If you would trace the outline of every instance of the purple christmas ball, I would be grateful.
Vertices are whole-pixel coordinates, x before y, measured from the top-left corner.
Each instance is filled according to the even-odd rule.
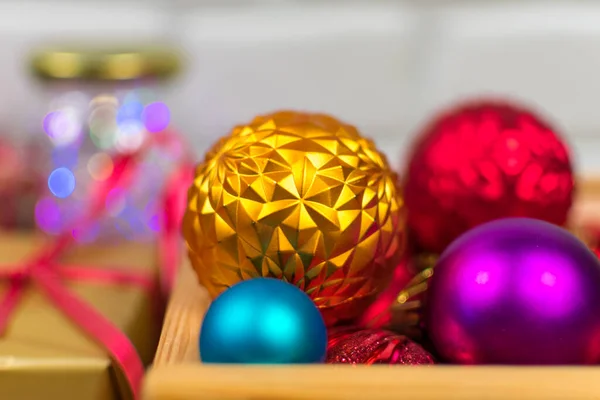
[[[592,364],[600,362],[600,261],[580,240],[564,229],[542,221],[524,218],[508,218],[487,223],[471,230],[454,241],[441,256],[431,278],[427,301],[426,322],[430,337],[440,356],[452,362],[467,364]]]

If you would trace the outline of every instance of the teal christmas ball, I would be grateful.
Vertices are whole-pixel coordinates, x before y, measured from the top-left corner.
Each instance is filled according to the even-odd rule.
[[[320,312],[311,299],[301,290],[292,284],[272,278],[256,278],[235,284],[217,297],[209,307],[202,323],[199,341],[200,357],[203,363],[274,364],[302,364],[323,362],[326,354],[327,340],[326,326]]]

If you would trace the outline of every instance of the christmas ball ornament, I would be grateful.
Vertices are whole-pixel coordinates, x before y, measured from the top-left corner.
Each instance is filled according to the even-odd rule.
[[[280,112],[271,115],[259,117],[247,125],[235,128],[230,136],[221,140],[210,150],[204,163],[197,168],[195,181],[189,192],[188,208],[184,218],[183,228],[191,261],[200,281],[213,297],[237,282],[258,277],[273,277],[292,283],[309,295],[320,309],[329,325],[359,316],[387,284],[404,250],[403,201],[397,189],[397,177],[390,169],[386,160],[370,140],[363,138],[355,128],[326,115],[290,112]]]
[[[600,227],[595,223],[586,225],[575,227],[572,231],[574,235],[587,245],[590,250],[597,256],[600,257]]]
[[[434,364],[435,362],[432,356],[419,345],[406,337],[387,330],[373,329],[342,328],[334,331],[329,336],[326,362],[334,364],[394,364],[413,365]]]
[[[469,364],[594,364],[600,362],[600,260],[579,240],[569,232],[557,226],[543,221],[525,218],[510,218],[487,223],[471,230],[452,243],[441,256],[429,284],[426,324],[430,338],[440,356],[454,362]]]
[[[554,129],[530,111],[508,103],[481,101],[466,104],[444,113],[425,129],[414,145],[406,174],[405,189],[409,237],[415,250],[439,253],[454,239],[471,228],[488,221],[506,217],[530,217],[561,225],[565,223],[573,198],[574,178],[568,149]]]
[[[322,316],[310,298],[296,287],[280,280],[267,278],[258,278],[238,283],[218,296],[211,304],[204,318],[201,328],[199,344],[201,360],[206,363],[288,364],[313,363],[322,362],[325,358],[327,342],[327,332]]]
[[[424,336],[423,311],[429,281],[433,274],[433,268],[438,256],[422,254],[414,257],[399,264],[389,286],[380,295],[368,308],[360,318],[359,325],[368,328],[385,328],[413,339],[422,340]]]

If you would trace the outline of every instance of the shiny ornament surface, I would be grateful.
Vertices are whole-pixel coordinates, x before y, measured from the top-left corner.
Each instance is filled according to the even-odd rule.
[[[224,292],[211,303],[202,323],[199,342],[201,360],[206,363],[283,364],[321,363],[325,358],[327,342],[327,332],[322,316],[310,298],[295,286],[277,279],[265,278],[257,278],[239,283]]]
[[[391,364],[412,365],[435,364],[434,357],[416,343],[406,337],[387,330],[375,329],[339,328],[330,333],[328,343],[327,357],[326,362],[333,364]]]
[[[473,229],[453,242],[441,256],[429,284],[426,325],[430,337],[440,356],[450,361],[467,364],[594,364],[600,362],[600,260],[579,240],[569,232],[555,225],[538,220],[523,218],[509,218],[488,223]]]
[[[189,192],[189,199],[183,227],[191,261],[200,281],[213,297],[237,282],[257,277],[273,277],[292,283],[307,293],[322,311],[328,325],[358,316],[387,284],[404,250],[403,201],[397,189],[397,177],[390,169],[386,160],[370,140],[363,138],[355,128],[326,115],[291,112],[280,112],[257,118],[248,125],[235,128],[229,137],[221,139],[207,154],[206,161],[197,168],[195,181]]]
[[[391,283],[369,307],[360,318],[359,325],[368,328],[385,328],[413,339],[422,339],[424,335],[423,312],[428,284],[433,274],[433,267],[437,260],[437,256],[426,254],[412,257],[398,265]]]
[[[585,243],[588,247],[596,256],[600,257],[600,226],[596,223],[595,223],[577,227],[571,230],[581,241]]]
[[[531,111],[509,103],[489,101],[467,103],[442,114],[425,129],[414,145],[405,178],[405,196],[409,237],[416,250],[439,253],[454,239],[471,228],[488,221],[506,217],[530,217],[561,225],[565,223],[573,198],[574,178],[568,149],[554,129]]]

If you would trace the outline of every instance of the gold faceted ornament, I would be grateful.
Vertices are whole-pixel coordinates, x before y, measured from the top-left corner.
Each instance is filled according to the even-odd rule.
[[[201,283],[213,298],[240,281],[260,277],[271,277],[284,280],[297,286],[310,296],[321,310],[328,325],[357,317],[387,284],[405,248],[403,201],[397,187],[397,177],[389,167],[387,161],[370,140],[363,138],[355,128],[326,115],[292,112],[279,112],[256,118],[247,125],[234,128],[231,135],[220,140],[208,153],[204,162],[197,167],[195,180],[190,190],[183,228],[191,262]]]

